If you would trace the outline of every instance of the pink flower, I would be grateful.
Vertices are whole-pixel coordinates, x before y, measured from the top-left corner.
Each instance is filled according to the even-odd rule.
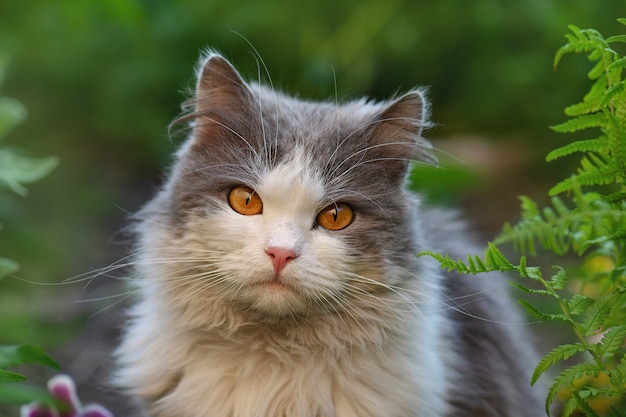
[[[97,404],[92,404],[85,406],[82,405],[76,393],[74,381],[68,375],[57,375],[49,380],[47,386],[50,393],[53,398],[58,401],[59,409],[54,406],[41,404],[36,402],[21,407],[21,417],[114,417],[112,413],[105,408]]]

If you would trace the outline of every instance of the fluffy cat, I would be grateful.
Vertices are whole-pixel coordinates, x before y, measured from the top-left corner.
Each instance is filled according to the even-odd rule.
[[[443,273],[430,259],[415,257],[421,250],[434,249],[462,256],[473,250],[461,226],[449,213],[421,208],[417,197],[404,190],[410,159],[434,163],[431,147],[420,133],[429,124],[427,106],[420,89],[382,103],[360,100],[342,104],[310,102],[290,97],[261,85],[246,83],[228,61],[216,53],[209,53],[199,65],[195,96],[178,122],[190,124],[190,136],[177,154],[168,179],[156,197],[139,214],[136,271],[139,296],[117,354],[117,382],[141,401],[149,415],[157,417],[348,417],[537,416],[543,414],[540,398],[529,388],[529,373],[536,362],[520,317],[511,307],[502,277],[459,277]]]

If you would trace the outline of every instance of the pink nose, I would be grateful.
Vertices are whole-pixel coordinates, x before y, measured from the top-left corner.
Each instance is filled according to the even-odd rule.
[[[269,247],[264,250],[270,257],[272,261],[276,275],[279,275],[284,268],[288,262],[298,257],[298,254],[294,250],[289,248],[273,247]]]

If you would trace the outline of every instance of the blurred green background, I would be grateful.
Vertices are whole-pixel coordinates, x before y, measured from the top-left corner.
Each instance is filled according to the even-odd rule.
[[[379,100],[415,86],[429,86],[433,120],[438,125],[426,134],[439,149],[444,169],[413,177],[414,186],[428,190],[431,200],[458,203],[474,221],[475,229],[487,239],[507,220],[516,220],[518,194],[529,194],[541,201],[540,193],[562,176],[567,163],[544,165],[545,152],[572,139],[549,131],[548,126],[564,120],[563,107],[580,99],[589,86],[585,76],[589,66],[583,57],[566,57],[556,73],[551,65],[555,51],[564,43],[568,24],[596,28],[606,36],[623,32],[615,19],[626,15],[624,0],[453,0],[317,1],[105,0],[24,0],[0,2],[0,53],[11,60],[1,93],[22,101],[30,113],[27,121],[12,132],[5,143],[34,156],[57,155],[61,164],[48,178],[31,186],[28,198],[0,193],[0,255],[18,261],[22,268],[16,277],[32,282],[54,284],[105,266],[129,253],[127,237],[122,231],[129,217],[154,191],[180,138],[169,138],[167,128],[192,81],[193,69],[201,49],[211,46],[226,55],[248,79],[258,79],[258,62],[251,43],[267,66],[275,86],[303,97],[318,99],[350,98],[365,95]],[[86,322],[101,319],[117,298],[86,302],[80,300],[111,296],[125,291],[117,280],[102,277],[75,285],[41,285],[10,278],[0,282],[0,344],[32,342],[54,349],[67,345]]]

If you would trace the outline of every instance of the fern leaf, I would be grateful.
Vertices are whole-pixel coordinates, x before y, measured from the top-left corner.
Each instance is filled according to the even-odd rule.
[[[599,78],[594,82],[589,91],[584,97],[582,102],[571,105],[565,108],[565,114],[571,117],[579,116],[594,113],[601,111],[603,107],[602,105],[608,85],[608,80],[605,78]]]
[[[585,166],[579,174],[573,175],[569,178],[560,182],[549,190],[549,195],[553,196],[573,190],[573,184],[580,186],[591,186],[613,184],[621,173],[620,167],[613,164],[606,166],[591,168],[591,164],[586,157]]]
[[[564,289],[566,285],[568,280],[568,276],[564,268],[557,266],[557,273],[551,277],[550,281],[551,287],[555,290],[560,290]]]
[[[626,201],[626,191],[622,192],[618,192],[610,194],[604,197],[605,200],[612,204],[620,203],[621,202]]]
[[[423,251],[417,254],[418,257],[426,256],[430,256],[440,263],[441,267],[445,269],[451,270],[456,269],[456,264],[451,260],[447,254],[444,256],[436,252],[428,250],[429,251]]]
[[[443,269],[447,269],[449,272],[454,270],[464,274],[476,274],[484,272],[493,272],[480,263],[474,262],[471,255],[468,255],[468,262],[466,263],[459,259],[453,260],[447,253],[445,256],[433,251],[423,251],[417,255],[418,257],[425,256],[429,256],[438,261]]]
[[[616,35],[608,38],[605,40],[609,43],[616,42],[625,42],[626,44],[626,35]],[[618,20],[619,22],[619,19]]]
[[[534,385],[542,374],[544,373],[550,368],[559,362],[566,360],[577,353],[582,353],[586,351],[585,346],[581,343],[574,344],[566,344],[556,347],[542,358],[536,367],[531,378],[531,385]]]
[[[583,115],[575,117],[557,125],[551,127],[555,132],[564,133],[571,133],[582,130],[590,128],[599,127],[604,127],[606,124],[606,116],[602,113],[595,113],[593,114]]]
[[[595,300],[593,298],[589,297],[579,294],[575,294],[568,302],[568,310],[571,315],[577,315],[581,314],[587,310],[591,305],[595,304]]]
[[[517,301],[534,317],[544,321],[562,321],[571,322],[564,314],[559,314],[545,313],[541,311],[528,302],[521,299]]]
[[[521,277],[529,278],[539,282],[542,278],[541,271],[539,267],[526,267],[526,256],[521,256],[520,260],[520,264],[517,268],[519,272]]]
[[[570,385],[577,379],[578,379],[585,375],[597,377],[599,375],[600,371],[596,365],[590,362],[585,362],[566,369],[557,376],[548,391],[548,394],[546,398],[546,410],[549,414],[551,404],[556,396],[565,386]]]
[[[493,243],[488,243],[488,247],[486,250],[484,255],[486,262],[487,267],[492,270],[507,271],[517,269],[501,252]]]
[[[561,414],[561,417],[570,417],[578,408],[578,403],[575,397],[570,397],[563,407]]]
[[[569,144],[553,150],[546,157],[546,161],[550,162],[556,159],[578,152],[582,153],[585,152],[606,152],[608,149],[608,139],[604,136],[594,139],[576,141]]]
[[[597,345],[597,354],[602,357],[610,357],[614,355],[624,345],[624,341],[626,337],[626,325],[621,325],[623,326],[614,327],[608,330],[604,335],[599,345]]]
[[[599,300],[591,306],[586,317],[582,324],[581,331],[586,336],[591,336],[597,333],[602,327],[605,321],[613,308],[612,301],[614,297],[610,296]]]
[[[509,284],[522,291],[531,294],[546,296],[554,297],[554,294],[546,290],[529,288],[518,283],[514,281],[509,281]]]
[[[585,393],[587,398],[590,395],[592,391],[582,390],[578,392],[574,391],[572,394],[572,396],[576,401],[578,407],[583,413],[587,417],[599,417],[598,415],[581,396],[580,393]]]

